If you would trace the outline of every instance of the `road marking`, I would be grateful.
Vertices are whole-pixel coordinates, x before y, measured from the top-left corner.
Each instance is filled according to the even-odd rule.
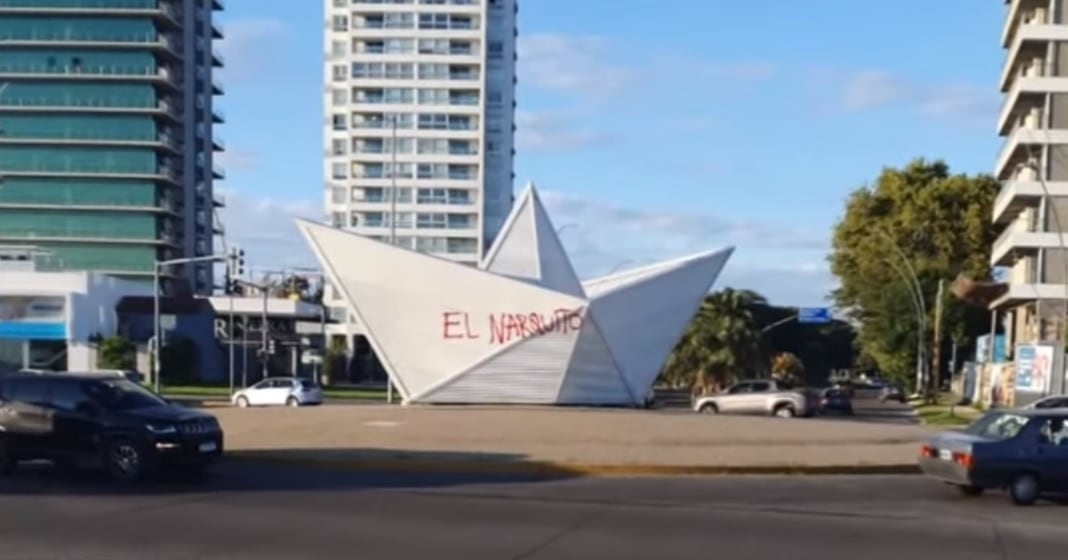
[[[378,420],[365,422],[364,421],[363,425],[371,427],[394,427],[398,426],[402,424],[402,422],[385,420]]]

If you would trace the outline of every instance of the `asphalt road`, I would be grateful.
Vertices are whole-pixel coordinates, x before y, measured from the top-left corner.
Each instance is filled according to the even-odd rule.
[[[25,472],[0,481],[0,559],[111,559],[374,559],[650,559],[661,560],[712,557],[739,559],[895,559],[923,558],[985,560],[1060,558],[1068,547],[1068,531],[1063,530],[1067,506],[1045,503],[1028,508],[1013,507],[1003,495],[963,498],[952,489],[919,477],[582,479],[528,481],[433,475],[379,475],[315,472],[232,464],[223,466],[208,483],[171,481],[121,491],[90,476],[65,480],[46,470]]]

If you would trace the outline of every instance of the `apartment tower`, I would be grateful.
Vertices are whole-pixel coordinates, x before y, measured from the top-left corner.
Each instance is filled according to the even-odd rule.
[[[157,260],[211,255],[217,227],[213,211],[222,203],[213,193],[213,181],[224,175],[213,163],[213,153],[223,150],[211,129],[223,120],[212,99],[223,92],[212,72],[223,64],[211,45],[223,35],[212,14],[223,9],[221,0],[0,0],[0,246],[30,247],[51,256],[47,261],[57,269],[96,271],[150,282]],[[214,287],[211,264],[163,269],[165,289],[210,293]]]
[[[514,122],[516,74],[517,0],[326,0],[324,119],[326,214],[329,223],[376,239],[472,265],[477,264],[502,226],[513,201]],[[328,291],[337,319],[346,319],[343,304]],[[359,334],[359,327],[349,319],[340,334]]]

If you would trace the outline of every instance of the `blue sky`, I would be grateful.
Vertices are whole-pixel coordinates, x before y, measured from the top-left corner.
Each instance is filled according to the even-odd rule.
[[[638,263],[731,244],[738,249],[718,285],[757,289],[778,304],[819,305],[834,282],[825,263],[830,231],[850,191],[875,179],[882,167],[902,165],[914,157],[943,158],[958,172],[988,172],[1000,142],[993,127],[999,102],[997,80],[1003,56],[999,43],[1005,5],[995,0],[896,0],[888,2],[765,0],[756,8],[741,1],[673,0],[670,13],[661,1],[528,0],[520,4],[520,44],[517,189],[530,179],[537,183],[557,224],[576,223],[561,234],[582,276],[593,276],[627,263]],[[220,102],[228,121],[219,131],[229,151],[222,157],[228,178],[218,186],[231,203],[222,216],[235,241],[245,246],[250,266],[271,267],[313,264],[289,218],[323,216],[323,14],[322,1],[257,0],[228,2],[221,19],[228,38],[218,47],[228,60],[222,76],[227,92]]]

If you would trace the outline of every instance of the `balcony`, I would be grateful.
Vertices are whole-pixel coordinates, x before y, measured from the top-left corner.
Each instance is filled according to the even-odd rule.
[[[221,180],[225,179],[225,171],[223,167],[217,164],[212,164],[212,175],[214,179]]]
[[[1068,144],[1068,130],[1060,129],[1039,129],[1020,126],[1007,136],[999,152],[994,170],[995,177],[1005,180],[1015,174],[1017,165],[1026,159],[1027,151],[1021,148],[1046,144]]]
[[[181,27],[181,16],[169,2],[158,0],[67,0],[60,5],[43,3],[38,0],[0,0],[0,15],[29,15],[46,14],[58,16],[81,15],[88,13],[101,16],[142,17],[151,17],[168,29]]]
[[[1020,76],[1013,80],[1013,84],[1002,103],[998,119],[998,133],[1003,136],[1008,133],[1012,125],[1013,117],[1020,112],[1041,107],[1043,95],[1049,93],[1068,93],[1068,77],[1039,76]]]
[[[180,88],[167,69],[147,66],[109,66],[87,67],[70,65],[56,66],[7,62],[0,62],[0,80],[17,79],[48,80],[123,81],[149,81],[174,91]]]
[[[1043,23],[1031,23],[1021,25],[1015,34],[1004,62],[1000,80],[1000,90],[1006,93],[1011,86],[1011,80],[1018,61],[1022,52],[1033,45],[1041,49],[1037,54],[1045,53],[1044,47],[1047,43],[1068,41],[1068,26],[1047,24],[1042,19]]]
[[[220,124],[225,123],[225,115],[223,111],[217,108],[213,107],[211,110],[211,118],[212,122],[216,124]]]
[[[17,165],[9,164],[3,168],[4,176],[14,177],[18,176],[33,177],[57,177],[135,179],[156,180],[181,185],[180,174],[164,165],[154,170],[140,166],[111,165],[107,164],[76,161],[39,160],[32,158],[18,160]]]
[[[127,50],[131,49],[142,50],[147,48],[155,50],[176,60],[181,58],[181,52],[176,43],[168,37],[157,33],[141,34],[103,34],[95,32],[77,31],[69,29],[63,32],[49,32],[28,29],[23,31],[8,31],[0,34],[0,43],[7,47],[53,47],[58,44],[66,47],[92,49],[117,50]]]
[[[1036,231],[1035,223],[1015,223],[1007,226],[994,242],[990,261],[992,266],[1010,266],[1021,256],[1032,256],[1037,254],[1040,249],[1050,249],[1068,246],[1068,233],[1062,233],[1043,231]]]

